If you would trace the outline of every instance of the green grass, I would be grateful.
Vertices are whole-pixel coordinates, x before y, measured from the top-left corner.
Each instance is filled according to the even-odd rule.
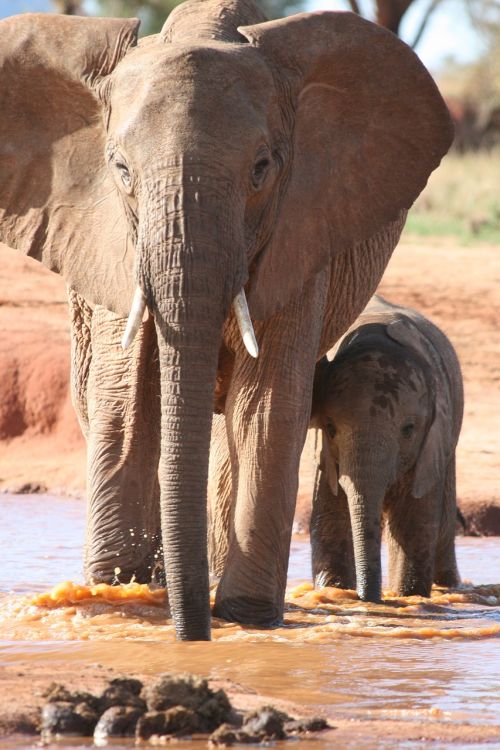
[[[438,169],[432,174],[426,187],[410,211],[405,229],[406,234],[424,237],[435,236],[456,238],[461,244],[471,244],[478,241],[493,243],[500,243],[500,148],[489,152],[479,152],[462,155],[455,153],[447,155]]]

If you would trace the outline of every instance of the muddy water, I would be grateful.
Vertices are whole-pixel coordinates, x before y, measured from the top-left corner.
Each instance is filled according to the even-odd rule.
[[[290,586],[284,627],[267,631],[245,628],[213,619],[213,644],[174,644],[162,592],[152,593],[133,585],[119,589],[120,602],[108,600],[118,590],[100,586],[90,590],[64,581],[81,582],[81,569],[84,510],[81,502],[42,497],[4,497],[0,497],[0,665],[21,662],[83,666],[98,663],[125,671],[132,667],[151,674],[174,670],[188,670],[221,679],[230,679],[268,696],[294,701],[324,711],[334,719],[420,721],[423,727],[436,722],[498,728],[498,744],[500,748],[500,585],[490,585],[500,581],[500,539],[457,539],[459,564],[463,577],[473,582],[457,592],[435,591],[431,599],[387,597],[382,605],[361,604],[353,594],[327,588],[315,593],[307,583],[310,561],[307,541],[293,542],[289,573]],[[369,743],[353,740],[352,748],[414,747],[412,743],[379,738]],[[461,746],[456,742],[432,744],[435,749]],[[329,745],[315,740],[314,747],[322,750]]]

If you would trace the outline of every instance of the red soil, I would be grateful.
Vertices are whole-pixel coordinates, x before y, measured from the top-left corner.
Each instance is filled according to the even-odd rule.
[[[2,271],[0,282],[0,444],[0,488],[15,491],[42,488],[70,492],[81,491],[85,483],[85,452],[84,441],[71,404],[69,381],[69,320],[64,283],[60,277],[47,271],[37,262],[20,256],[1,245]]]

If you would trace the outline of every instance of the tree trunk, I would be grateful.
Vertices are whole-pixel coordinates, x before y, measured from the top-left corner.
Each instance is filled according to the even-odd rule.
[[[376,22],[380,25],[392,31],[394,34],[399,35],[399,29],[402,18],[414,0],[377,0],[376,5]]]

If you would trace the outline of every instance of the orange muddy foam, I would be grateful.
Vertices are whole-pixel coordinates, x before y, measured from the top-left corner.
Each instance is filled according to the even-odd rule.
[[[212,618],[212,636],[214,640],[275,641],[326,643],[346,637],[408,639],[485,639],[500,636],[500,584],[485,586],[464,586],[458,590],[434,589],[431,598],[416,597],[397,597],[387,592],[382,602],[374,604],[360,601],[355,592],[332,588],[314,589],[309,582],[293,588],[287,593],[283,626],[267,629],[241,625]],[[67,580],[45,593],[26,595],[9,594],[0,598],[0,639],[29,641],[60,640],[175,639],[165,589],[152,589],[136,582],[114,586],[102,584],[86,587]]]
[[[113,586],[103,583],[90,586],[76,584],[71,581],[66,581],[57,585],[47,592],[38,594],[32,597],[30,603],[38,607],[56,608],[69,606],[83,602],[98,601],[116,604],[135,602],[161,606],[166,603],[166,589],[152,589],[146,584],[141,584],[134,582]]]

